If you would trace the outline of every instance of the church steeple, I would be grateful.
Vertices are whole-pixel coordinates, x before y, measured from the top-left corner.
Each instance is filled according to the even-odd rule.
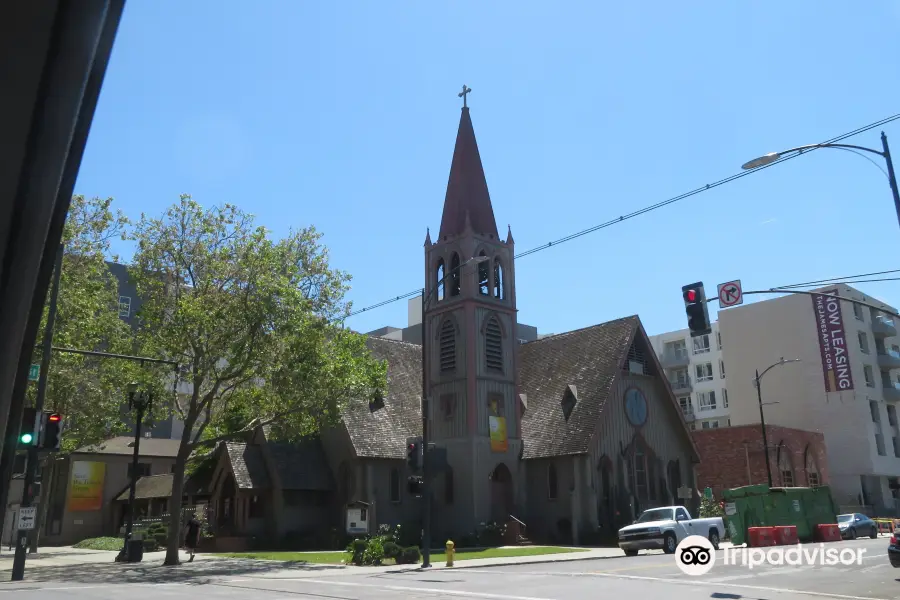
[[[483,168],[468,107],[464,106],[462,110],[445,199],[439,235],[441,240],[464,234],[468,220],[474,233],[498,239],[497,227]]]

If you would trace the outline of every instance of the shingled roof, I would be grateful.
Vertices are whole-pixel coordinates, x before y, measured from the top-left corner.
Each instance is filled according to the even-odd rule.
[[[271,483],[262,450],[258,445],[241,442],[225,442],[225,446],[228,453],[237,487],[241,489],[265,489],[270,487]]]
[[[641,324],[636,315],[598,325],[548,337],[521,345],[519,362],[522,392],[526,394],[528,407],[522,419],[522,432],[524,444],[523,459],[529,459],[586,453],[620,366]],[[568,419],[564,416],[560,401],[566,386],[572,384],[580,391],[578,401]]]
[[[90,454],[121,455],[132,456],[134,451],[134,438],[129,436],[119,436],[95,444],[91,444],[75,450],[73,454]],[[175,458],[180,444],[180,440],[160,438],[141,438],[139,452],[141,457]]]
[[[172,495],[173,480],[174,476],[171,474],[159,474],[150,476],[142,476],[136,481],[135,488],[135,499],[147,499],[168,498]],[[130,491],[129,486],[115,499],[119,501],[128,501]]]
[[[278,476],[283,490],[331,491],[335,488],[324,450],[318,437],[291,443],[267,441],[265,448],[268,452]]]
[[[421,346],[379,337],[370,336],[366,342],[374,359],[387,361],[387,390],[382,405],[373,403],[368,399],[361,399],[350,404],[344,411],[343,420],[358,457],[375,458],[405,458],[406,437],[421,435],[421,415],[420,404],[422,380]]]

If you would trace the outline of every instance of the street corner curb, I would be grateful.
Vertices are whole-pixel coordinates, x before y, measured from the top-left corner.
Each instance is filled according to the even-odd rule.
[[[574,558],[548,558],[539,560],[519,561],[513,560],[515,557],[505,561],[488,564],[474,565],[470,565],[464,564],[470,561],[462,561],[451,567],[434,565],[430,568],[426,569],[421,567],[409,570],[422,571],[451,570],[485,568],[526,565],[571,562],[580,562],[592,560],[600,560],[618,558],[625,558],[624,552],[620,555],[598,556],[589,556]]]

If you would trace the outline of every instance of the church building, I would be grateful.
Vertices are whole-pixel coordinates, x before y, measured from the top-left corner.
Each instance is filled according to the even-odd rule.
[[[407,492],[406,441],[422,432],[421,398],[424,386],[429,398],[429,435],[437,447],[446,449],[448,468],[434,475],[432,513],[434,540],[460,539],[489,522],[509,525],[536,542],[587,543],[609,536],[649,507],[679,503],[678,489],[693,488],[699,454],[638,316],[631,316],[522,344],[517,338],[515,243],[510,229],[500,237],[468,106],[462,109],[438,236],[426,235],[423,273],[426,300],[422,317],[425,369],[421,345],[372,336],[367,339],[371,353],[388,364],[388,390],[383,398],[349,405],[340,426],[322,433],[317,448],[304,447],[293,459],[288,449],[266,441],[262,431],[246,442],[223,445],[220,464],[210,485],[213,505],[221,520],[226,499],[231,512],[228,523],[236,535],[279,534],[309,530],[324,522],[342,527],[342,507],[354,502],[364,503],[371,529],[380,524],[418,525],[423,501]],[[307,508],[311,497],[316,497],[316,512]],[[687,507],[696,510],[696,494]]]

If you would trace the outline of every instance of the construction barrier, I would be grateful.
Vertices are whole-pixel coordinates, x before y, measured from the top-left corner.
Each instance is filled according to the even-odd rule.
[[[774,534],[776,545],[794,545],[800,543],[796,526],[774,526]]]
[[[775,527],[749,527],[747,531],[748,533],[748,545],[751,547],[759,547],[774,546],[777,544],[775,536]]]
[[[841,541],[842,537],[840,529],[837,524],[819,524],[816,528],[816,540],[822,542]]]
[[[896,519],[886,518],[876,518],[872,519],[877,523],[879,533],[889,534],[889,535],[894,533],[894,531],[900,527],[900,520]]]

